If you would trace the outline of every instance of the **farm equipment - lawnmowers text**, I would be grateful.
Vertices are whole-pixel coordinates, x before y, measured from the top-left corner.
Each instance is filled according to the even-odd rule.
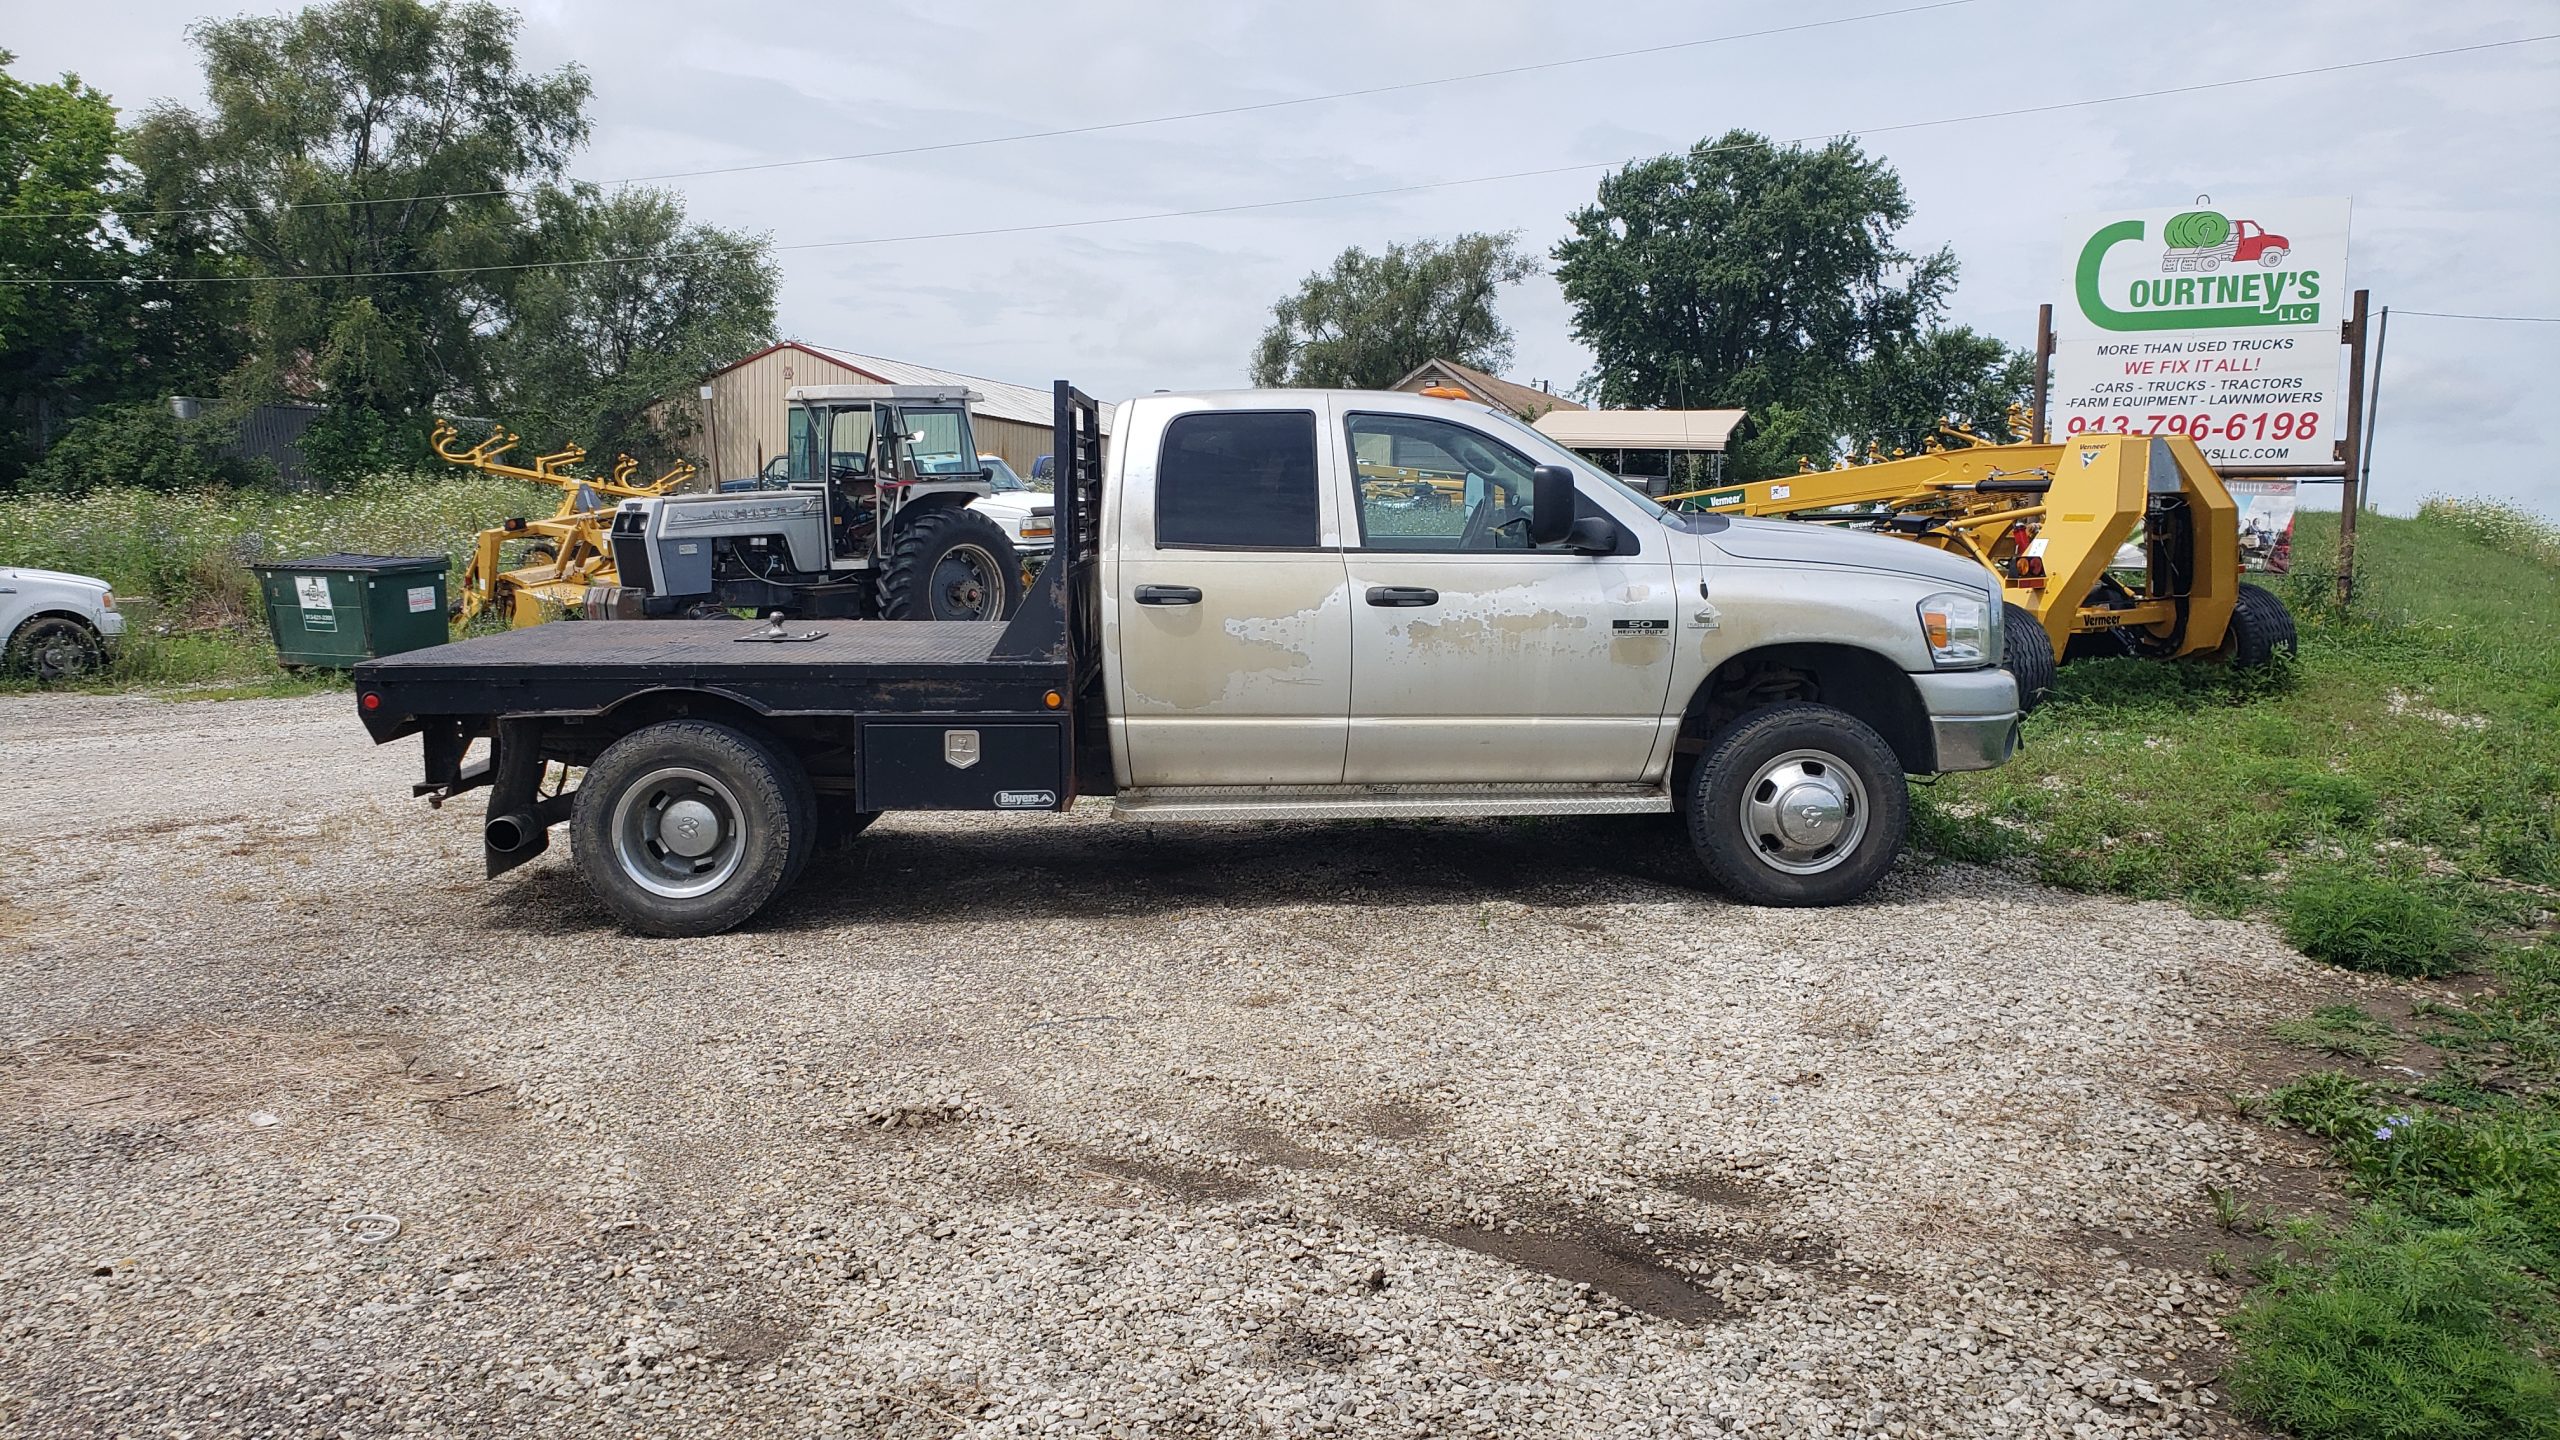
[[[745,608],[794,616],[999,621],[1012,614],[1023,593],[1022,562],[1001,526],[968,506],[995,489],[978,456],[970,420],[971,392],[951,387],[866,384],[796,387],[788,391],[787,483],[781,488],[741,492],[655,496],[625,500],[612,518],[610,541],[617,586],[597,592],[586,608],[587,618],[660,618]]]
[[[682,461],[652,481],[633,482],[638,463],[626,455],[618,459],[610,478],[588,478],[566,472],[584,460],[586,451],[575,445],[537,458],[530,468],[506,463],[501,459],[520,439],[501,428],[468,450],[457,448],[460,433],[448,422],[439,420],[430,435],[434,450],[445,461],[477,470],[555,487],[565,492],[559,509],[547,518],[516,517],[478,534],[455,601],[457,618],[467,623],[490,608],[501,612],[512,627],[540,623],[582,606],[589,588],[616,582],[605,531],[611,515],[608,499],[657,497],[692,477],[696,468]],[[511,569],[504,563],[507,545],[528,541]]]
[[[2242,665],[2263,665],[2295,646],[2294,621],[2273,592],[2242,582],[2242,545],[2235,502],[2195,444],[2185,436],[2083,435],[2055,444],[1996,445],[1950,431],[1956,448],[1664,498],[1712,513],[1781,516],[1871,529],[1970,557],[1998,576],[2007,602],[2004,662],[2018,679],[2023,703],[2032,704],[2051,686],[2057,657],[2127,654],[2150,657],[2222,656]]]

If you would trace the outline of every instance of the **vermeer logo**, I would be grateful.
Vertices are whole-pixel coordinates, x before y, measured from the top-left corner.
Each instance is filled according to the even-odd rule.
[[[2217,211],[2198,208],[2175,215],[2162,226],[2156,263],[2111,296],[2101,273],[2112,249],[2145,241],[2147,227],[2142,220],[2121,220],[2099,228],[2082,246],[2075,273],[2076,296],[2084,316],[2098,328],[2120,332],[2165,331],[2317,324],[2320,319],[2321,276],[2318,270],[2280,268],[2294,248],[2288,239],[2249,219],[2234,221]]]

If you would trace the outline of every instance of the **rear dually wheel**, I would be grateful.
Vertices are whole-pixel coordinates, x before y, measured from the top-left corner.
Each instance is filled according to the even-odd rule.
[[[655,936],[698,936],[719,933],[746,921],[796,876],[816,842],[815,801],[805,770],[796,758],[759,734],[709,721],[679,720],[649,726],[617,740],[589,767],[574,802],[571,824],[578,869],[591,891],[627,928]]]

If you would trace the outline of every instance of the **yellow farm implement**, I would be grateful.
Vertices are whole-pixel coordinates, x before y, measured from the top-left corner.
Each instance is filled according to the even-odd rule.
[[[696,467],[682,460],[652,481],[634,481],[639,463],[628,456],[619,457],[608,479],[567,473],[587,456],[577,444],[537,458],[529,468],[502,460],[521,438],[501,427],[469,449],[459,448],[460,433],[448,422],[439,420],[430,435],[435,452],[450,464],[550,486],[565,492],[557,512],[545,518],[514,517],[478,535],[456,599],[457,617],[467,623],[486,610],[498,610],[512,627],[544,622],[583,605],[589,586],[613,586],[618,580],[607,539],[615,502],[622,499],[662,495],[695,476]],[[506,547],[521,543],[513,567],[507,564]]]
[[[2050,687],[2056,658],[2102,653],[2156,657],[2219,656],[2250,666],[2295,648],[2294,622],[2273,593],[2243,581],[2237,504],[2195,444],[2185,436],[2083,435],[2059,443],[1997,445],[1951,429],[1948,449],[1665,497],[1664,501],[1714,513],[1786,517],[1859,527],[1929,545],[1977,561],[1998,578],[2008,606],[2004,663],[2018,676],[2023,700],[2032,705]]]

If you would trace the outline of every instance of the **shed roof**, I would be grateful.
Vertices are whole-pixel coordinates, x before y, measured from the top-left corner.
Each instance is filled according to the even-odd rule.
[[[977,392],[970,409],[974,415],[1045,427],[1054,423],[1054,400],[1049,388],[1024,385],[913,363],[793,341],[788,341],[739,359],[721,370],[735,369],[779,348],[795,348],[856,371],[880,383],[889,385],[958,387]],[[1111,407],[1101,406],[1101,422],[1107,434]]]
[[[1748,413],[1742,410],[1559,410],[1546,413],[1532,422],[1540,432],[1572,449],[1661,449],[1687,451],[1723,451],[1733,431]]]
[[[1388,388],[1399,390],[1419,390],[1423,384],[1452,380],[1481,403],[1531,419],[1557,409],[1581,410],[1579,403],[1538,388],[1510,381],[1475,368],[1442,358],[1424,362]]]

